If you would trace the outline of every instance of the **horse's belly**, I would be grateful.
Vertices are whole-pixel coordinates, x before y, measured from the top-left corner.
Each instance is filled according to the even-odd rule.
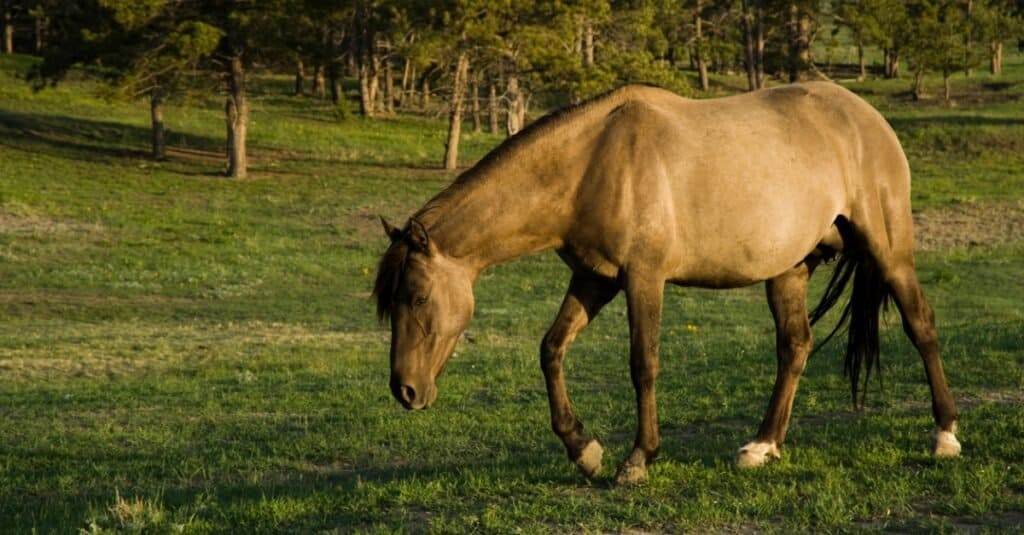
[[[704,228],[702,233],[690,234],[678,246],[680,253],[676,269],[670,278],[673,283],[713,288],[728,288],[744,286],[776,277],[805,259],[831,232],[836,212],[823,210],[815,214],[780,214],[773,218],[747,218],[741,223],[734,219]]]

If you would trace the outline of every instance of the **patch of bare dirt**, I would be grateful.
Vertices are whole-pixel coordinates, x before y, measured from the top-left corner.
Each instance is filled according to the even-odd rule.
[[[16,204],[7,204],[0,207],[0,234],[19,236],[43,237],[56,235],[60,236],[77,235],[98,237],[104,235],[104,229],[101,224],[59,220],[39,213],[24,205]]]
[[[930,209],[914,214],[914,219],[917,247],[922,250],[930,251],[984,245],[994,245],[1024,239],[1024,200],[1015,201],[964,203],[946,207]]]

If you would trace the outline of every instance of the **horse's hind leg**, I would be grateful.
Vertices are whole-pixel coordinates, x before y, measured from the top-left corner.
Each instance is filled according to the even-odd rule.
[[[766,283],[768,301],[776,326],[777,358],[777,375],[773,393],[756,439],[739,449],[736,461],[738,466],[746,468],[760,466],[780,456],[779,446],[784,440],[789,422],[795,393],[813,344],[806,303],[808,280],[817,262],[812,260],[801,264]]]
[[[563,372],[563,359],[569,346],[577,335],[619,291],[618,286],[612,281],[585,274],[578,273],[573,275],[566,295],[555,320],[541,343],[541,365],[545,378],[550,405],[552,429],[564,443],[569,457],[588,478],[596,475],[601,467],[602,448],[599,443],[584,433],[583,426],[574,413],[567,393]]]
[[[961,447],[955,436],[957,415],[955,404],[947,384],[940,357],[933,310],[925,298],[914,270],[913,262],[897,267],[890,267],[885,278],[902,316],[904,329],[922,357],[931,392],[933,414],[937,425],[933,454],[937,456],[955,456],[959,454]]]

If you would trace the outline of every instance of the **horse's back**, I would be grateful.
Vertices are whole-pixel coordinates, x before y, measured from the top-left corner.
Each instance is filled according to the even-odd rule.
[[[775,276],[801,260],[828,234],[837,216],[849,217],[859,194],[879,186],[871,181],[884,180],[898,194],[908,186],[905,160],[891,129],[876,111],[849,91],[830,83],[809,83],[781,87],[722,99],[690,100],[660,89],[645,87],[629,88],[623,103],[609,114],[596,148],[584,197],[609,196],[605,201],[581,199],[600,210],[588,216],[592,224],[605,225],[605,249],[612,251],[610,263],[635,261],[660,263],[667,279],[701,286],[738,286]]]

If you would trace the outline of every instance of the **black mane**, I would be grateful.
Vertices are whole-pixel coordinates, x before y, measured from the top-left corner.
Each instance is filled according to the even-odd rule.
[[[406,240],[399,240],[392,243],[382,257],[378,266],[378,271],[374,287],[373,294],[377,302],[377,317],[382,322],[388,319],[391,307],[395,299],[399,284],[404,271],[410,248]]]

